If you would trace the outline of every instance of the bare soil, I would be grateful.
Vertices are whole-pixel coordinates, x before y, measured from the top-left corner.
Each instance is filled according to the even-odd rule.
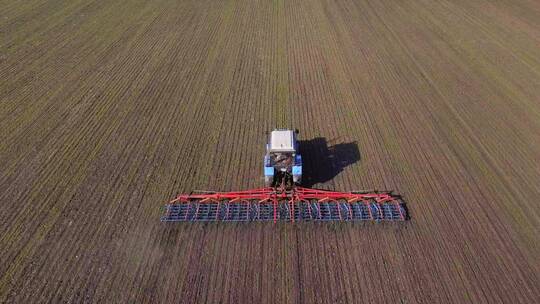
[[[0,1],[0,294],[0,303],[62,302],[301,303],[536,303],[540,302],[540,207],[540,3],[536,1],[424,1],[318,0],[296,1],[164,1],[89,1]],[[267,132],[275,127],[300,128],[310,185],[335,190],[388,189],[404,195],[412,220],[403,224],[347,223],[160,224],[160,206],[179,193],[199,189],[222,190],[245,189],[263,186],[262,159]]]

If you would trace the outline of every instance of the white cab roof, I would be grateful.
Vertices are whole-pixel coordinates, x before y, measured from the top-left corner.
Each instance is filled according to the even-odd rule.
[[[269,152],[295,152],[294,141],[294,132],[291,130],[275,130],[271,132],[270,141],[270,148]]]

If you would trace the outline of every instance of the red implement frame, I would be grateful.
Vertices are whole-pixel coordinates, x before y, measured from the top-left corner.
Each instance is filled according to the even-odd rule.
[[[288,189],[268,187],[243,191],[227,192],[210,192],[190,194],[180,194],[167,205],[166,213],[161,221],[176,221],[169,218],[171,207],[185,205],[187,211],[182,215],[183,221],[187,221],[188,212],[191,216],[189,204],[196,204],[196,210],[193,221],[197,221],[199,217],[199,207],[206,204],[213,204],[217,206],[216,211],[211,220],[218,220],[220,206],[226,205],[226,214],[223,218],[229,218],[229,205],[238,202],[245,202],[245,210],[249,211],[250,204],[257,204],[255,220],[261,220],[259,212],[262,205],[266,205],[270,202],[273,206],[273,219],[274,223],[281,219],[278,210],[278,204],[287,204],[288,214],[287,219],[293,222],[300,212],[300,205],[304,204],[309,217],[313,219],[310,201],[319,205],[319,214],[317,219],[321,220],[321,204],[325,204],[330,211],[330,204],[337,215],[335,220],[353,220],[353,207],[359,208],[360,204],[366,210],[367,218],[360,218],[368,220],[408,220],[407,212],[403,202],[400,197],[389,192],[340,192],[299,187]],[[393,206],[390,216],[383,212],[382,206]],[[248,211],[246,211],[244,221],[249,220]],[[372,212],[373,207],[376,212]]]

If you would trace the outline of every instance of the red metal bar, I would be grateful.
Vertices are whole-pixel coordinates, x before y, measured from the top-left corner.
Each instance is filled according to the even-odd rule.
[[[200,203],[223,200],[227,200],[234,202],[241,200],[267,200],[272,197],[280,199],[293,199],[294,201],[315,199],[320,200],[333,200],[344,199],[348,201],[363,201],[373,199],[379,203],[395,200],[397,197],[392,196],[387,193],[363,193],[339,192],[297,187],[291,190],[282,190],[278,188],[265,188],[242,191],[234,192],[223,192],[196,194],[183,194],[178,196],[173,200],[169,202],[171,204],[179,202],[186,202],[192,200],[200,200]]]

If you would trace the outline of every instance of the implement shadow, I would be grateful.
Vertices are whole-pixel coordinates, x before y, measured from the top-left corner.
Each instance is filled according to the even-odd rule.
[[[299,140],[299,149],[303,162],[302,186],[311,187],[318,183],[324,183],[331,180],[341,172],[348,166],[360,161],[361,157],[356,140],[355,142],[343,143],[329,146],[326,138],[322,137],[319,137],[308,140]]]

